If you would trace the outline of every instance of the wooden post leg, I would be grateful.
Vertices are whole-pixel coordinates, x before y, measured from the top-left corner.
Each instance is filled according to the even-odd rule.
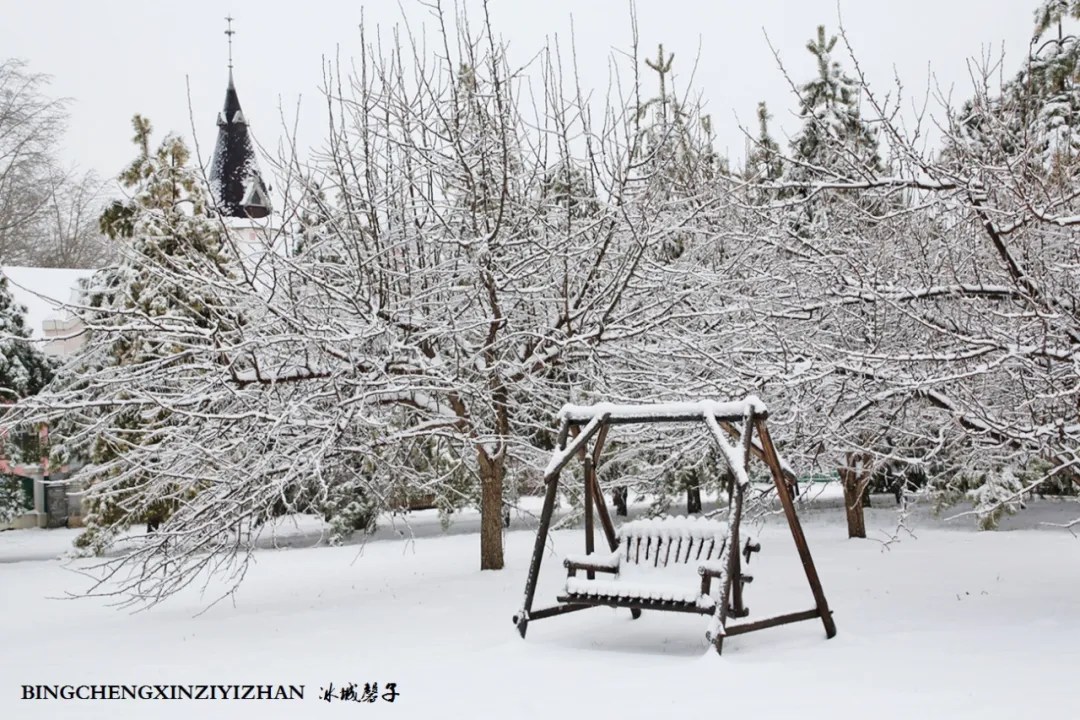
[[[599,484],[598,471],[600,456],[606,441],[608,431],[610,426],[605,424],[599,433],[592,453],[591,476],[592,498],[595,510],[608,543],[609,548],[613,553],[618,547],[618,541],[605,497]],[[638,619],[642,612],[640,608],[631,608],[631,619]]]
[[[592,555],[595,549],[594,516],[593,509],[594,469],[590,457],[584,457],[584,471],[585,477],[584,492],[585,550],[587,554]],[[587,573],[587,579],[591,580],[595,579],[595,572],[590,569]]]
[[[733,617],[744,617],[746,614],[742,595],[740,539],[739,525],[741,518],[742,507],[744,503],[744,488],[736,488],[737,521],[735,526],[731,529],[729,541],[731,543],[729,569],[729,574],[732,585],[730,593],[731,601],[731,609]]]
[[[572,444],[568,447],[569,420],[564,419],[558,435],[559,448],[566,453],[548,471],[545,499],[538,529],[526,584],[524,604],[519,614],[514,616],[514,622],[523,638],[525,636],[536,588],[539,571],[554,510],[560,473],[572,456],[579,448],[590,440],[607,422],[609,416],[606,414],[591,421],[575,438]]]
[[[719,628],[713,640],[714,645],[718,654],[722,654],[722,646],[730,602],[734,601],[736,613],[740,611],[742,605],[740,575],[739,538],[738,528],[741,515],[744,496],[744,488],[736,483],[735,495],[729,515],[729,536],[725,549],[727,564],[727,572],[721,590],[717,612],[719,620]]]
[[[557,492],[559,475],[557,473],[548,480],[545,497],[527,580],[523,607],[520,613],[514,617],[514,621],[522,638],[526,635],[529,616],[534,598],[538,576],[542,560],[546,547],[546,542],[557,496]]]
[[[610,426],[605,424],[600,430],[592,452],[591,475],[589,479],[591,483],[593,503],[610,549],[613,553],[618,546],[618,542],[604,496],[598,481],[598,468],[600,464],[600,456],[606,441],[608,431]]]
[[[599,517],[600,523],[611,551],[614,552],[618,546],[618,541],[607,505],[603,494],[600,488],[595,470],[593,476],[593,496],[596,513]]]
[[[731,591],[733,586],[732,577],[730,570],[731,565],[729,556],[728,573],[722,582],[716,615],[718,622],[717,629],[712,639],[713,645],[718,655],[722,655],[723,645],[723,641],[726,635],[727,608],[731,595]],[[725,551],[729,552],[731,545],[729,537],[729,541]]]
[[[743,589],[741,567],[741,527],[742,511],[745,500],[745,487],[739,486],[736,490],[736,496],[735,501],[737,505],[734,524],[731,529],[732,559],[730,574],[732,579],[732,609],[736,617],[744,617],[748,614],[743,601]],[[753,430],[755,423],[753,410],[748,413],[741,438],[743,448],[744,470],[748,476],[750,468],[751,449],[753,445]]]
[[[815,599],[817,611],[823,623],[828,638],[835,637],[837,630],[826,600],[820,580],[815,568],[801,524],[796,514],[789,487],[785,481],[779,461],[767,427],[763,421],[759,421],[757,425],[758,433],[763,449],[764,458],[771,470],[776,488],[799,554],[806,575]]]
[[[737,603],[741,608],[741,589],[739,555],[739,527],[746,484],[735,477],[733,484],[734,493],[730,498],[728,518],[728,537],[723,550],[721,560],[725,576],[722,581],[718,606],[716,608],[707,634],[717,650],[718,654],[722,652],[722,642],[726,632],[725,625],[733,592],[738,594]],[[722,435],[722,428],[713,416],[706,414],[705,419],[724,456],[729,470],[734,477],[734,466],[736,457]],[[751,407],[745,418],[743,429],[741,434],[744,470],[748,461],[750,450],[753,446],[751,433],[755,423],[755,415]]]
[[[595,538],[593,504],[595,477],[594,459],[595,455],[588,452],[587,446],[583,444],[579,450],[579,455],[583,463],[584,491],[583,499],[585,534],[585,551],[587,555],[593,554],[595,547]],[[605,437],[608,426],[605,425],[601,430],[597,442],[597,452]],[[595,579],[595,572],[589,569],[586,574],[589,581]],[[576,438],[580,432],[576,427],[571,430]]]

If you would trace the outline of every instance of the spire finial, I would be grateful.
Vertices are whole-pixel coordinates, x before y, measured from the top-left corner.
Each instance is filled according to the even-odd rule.
[[[237,32],[231,28],[233,19],[230,15],[225,18],[227,22],[227,28],[225,32],[228,38],[228,67],[230,71],[233,69],[232,50],[232,36]]]

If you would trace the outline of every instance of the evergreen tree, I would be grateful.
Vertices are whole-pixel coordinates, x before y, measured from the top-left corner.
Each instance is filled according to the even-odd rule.
[[[1000,94],[991,94],[988,88],[981,88],[974,97],[964,103],[954,121],[955,131],[943,153],[943,159],[948,161],[963,157],[991,165],[1005,163],[1018,168],[1040,180],[1049,180],[1068,196],[1068,189],[1080,166],[1080,38],[1066,31],[1065,25],[1080,17],[1080,0],[1048,0],[1040,5],[1035,14],[1036,21],[1027,62],[1014,78],[1006,83]]]
[[[1063,21],[1068,18],[1080,19],[1080,0],[1044,0],[1035,11],[1035,37],[1039,38],[1049,30],[1055,30],[1059,39],[1063,37]]]
[[[325,193],[316,181],[311,181],[304,187],[304,196],[298,204],[298,215],[293,233],[296,239],[292,254],[298,257],[306,253],[321,262],[343,262],[341,248],[329,248],[328,245],[333,243],[335,235],[332,231],[332,220]]]
[[[16,303],[9,288],[7,278],[0,275],[0,397],[0,403],[6,404],[37,393],[53,379],[55,364],[29,342],[31,334],[25,323],[26,307]]]
[[[741,177],[747,184],[745,192],[749,202],[753,205],[767,205],[774,199],[774,192],[760,186],[782,179],[784,171],[784,164],[779,145],[772,136],[769,129],[769,122],[772,118],[765,102],[759,102],[757,107],[758,133],[747,153],[746,163]],[[755,220],[750,218],[749,223],[756,226]]]
[[[1020,73],[1015,83],[1016,89],[1022,96],[1020,122],[1029,126],[1028,136],[1039,168],[1060,186],[1068,185],[1077,168],[1077,159],[1080,155],[1080,83],[1080,39],[1064,31],[1065,20],[1080,19],[1080,1],[1050,0],[1039,9],[1028,65]],[[1054,31],[1050,37],[1046,37],[1047,31]]]
[[[783,170],[783,165],[779,146],[769,132],[769,122],[773,117],[769,113],[765,102],[759,102],[756,113],[758,121],[758,136],[754,142],[754,147],[749,154],[744,172],[745,179],[759,182],[774,181],[781,177]]]
[[[596,196],[594,179],[581,167],[568,158],[562,158],[546,175],[542,186],[543,206],[547,212],[544,218],[560,226],[569,226],[576,222],[596,217],[599,212],[599,204]]]
[[[714,145],[715,136],[710,115],[703,113],[699,104],[688,104],[680,99],[674,87],[673,65],[674,53],[665,55],[664,46],[659,44],[656,59],[645,58],[645,65],[656,74],[659,94],[637,105],[635,115],[634,146],[642,189],[658,206],[666,206],[673,211],[691,213],[710,196],[718,179],[727,173],[727,161],[716,152]],[[687,227],[685,232],[669,234],[660,248],[661,260],[675,260],[685,252],[695,229]]]
[[[23,491],[20,479],[14,475],[0,475],[0,523],[8,523],[14,518],[30,509]]]
[[[825,26],[818,26],[816,38],[807,43],[807,50],[814,56],[819,75],[801,87],[802,105],[799,113],[804,120],[803,128],[793,141],[793,149],[797,157],[817,167],[843,175],[868,168],[875,170],[881,169],[877,134],[861,116],[859,105],[861,88],[855,80],[846,75],[832,55],[837,42],[836,35],[826,39]]]
[[[833,58],[837,36],[826,37],[825,26],[818,26],[816,37],[808,41],[806,48],[816,61],[817,76],[800,87],[800,114],[804,124],[791,142],[792,163],[785,168],[784,179],[793,183],[811,184],[815,181],[854,180],[883,171],[877,133],[861,116],[859,105],[861,90],[859,83],[845,74],[839,62]],[[788,218],[793,232],[806,236],[825,230],[828,222],[827,205],[822,201],[810,198],[811,192],[803,188],[793,195],[801,201],[798,212]]]
[[[145,320],[154,324],[176,322],[198,330],[230,333],[244,323],[240,311],[215,297],[214,280],[227,282],[235,277],[232,263],[225,253],[225,227],[214,218],[210,199],[197,172],[188,165],[191,155],[182,139],[170,134],[156,150],[151,151],[151,123],[137,114],[133,120],[138,156],[119,178],[123,186],[133,193],[129,201],[115,203],[102,215],[101,228],[127,250],[119,267],[100,272],[93,282],[98,291],[91,302],[103,308],[94,320],[103,335],[91,340],[81,358],[83,365],[66,378],[75,388],[83,371],[112,366],[150,366],[184,362],[185,347],[178,343],[175,334],[164,335],[146,331]],[[117,531],[135,522],[146,522],[148,531],[157,528],[186,496],[198,489],[178,485],[173,493],[148,497],[140,493],[148,472],[125,462],[133,447],[153,447],[160,439],[162,429],[173,421],[168,412],[133,410],[117,414],[109,433],[100,435],[89,448],[63,448],[64,452],[81,451],[105,471],[99,474],[86,496],[87,530],[77,541],[78,546],[100,551]],[[210,342],[203,337],[189,342]]]
[[[7,278],[0,275],[0,423],[3,423],[3,407],[27,396],[36,394],[52,380],[55,368],[54,363],[28,342],[30,335],[24,319],[26,308],[16,303],[10,291]],[[20,479],[14,476],[0,476],[0,523],[5,523],[27,509]],[[2,438],[3,456],[12,462],[37,462],[35,433],[17,434],[4,427]]]

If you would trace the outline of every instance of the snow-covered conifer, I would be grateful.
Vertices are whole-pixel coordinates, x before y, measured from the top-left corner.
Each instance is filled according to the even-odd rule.
[[[158,367],[191,365],[191,343],[208,345],[207,334],[233,333],[243,321],[239,312],[220,301],[213,284],[230,280],[234,272],[226,253],[224,227],[213,218],[209,198],[196,171],[190,167],[190,153],[181,137],[167,136],[156,150],[151,149],[151,124],[139,115],[133,119],[138,156],[119,178],[131,195],[130,200],[113,204],[102,217],[102,228],[124,249],[120,265],[96,273],[91,304],[101,308],[89,315],[91,340],[61,376],[68,390],[91,393],[101,409],[93,414],[98,433],[92,438],[76,429],[84,418],[63,421],[58,428],[79,439],[65,444],[60,432],[61,452],[84,456],[91,464],[92,481],[84,500],[87,508],[87,528],[76,545],[99,551],[132,523],[145,522],[150,530],[164,522],[180,503],[198,490],[198,483],[154,484],[156,464],[151,456],[168,435],[168,427],[176,423],[175,412],[138,401],[138,384],[115,391],[92,384],[93,374],[154,373]],[[183,392],[182,386],[172,386],[172,392]],[[170,385],[162,379],[162,391]]]
[[[791,162],[785,163],[782,180],[794,188],[787,194],[791,197],[792,209],[787,220],[791,231],[805,237],[828,231],[830,203],[796,187],[801,183],[864,179],[874,176],[882,171],[878,134],[862,115],[862,86],[846,73],[834,55],[838,38],[827,36],[825,26],[819,26],[815,37],[805,47],[815,60],[817,76],[799,86],[799,109],[802,125],[791,141]]]
[[[5,407],[23,398],[37,393],[51,381],[55,365],[29,341],[30,333],[25,324],[26,308],[16,303],[9,288],[7,277],[0,276],[0,397],[0,424],[4,423]],[[29,456],[37,444],[25,438],[37,439],[33,427],[27,433],[14,433],[4,424],[0,442],[4,457],[13,462],[37,462],[40,458]],[[0,523],[5,523],[27,508],[20,480],[14,476],[0,476]]]

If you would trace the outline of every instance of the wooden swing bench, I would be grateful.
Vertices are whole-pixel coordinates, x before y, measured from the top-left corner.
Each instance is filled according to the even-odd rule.
[[[727,523],[693,517],[666,517],[631,521],[618,529],[619,547],[609,555],[591,554],[566,556],[563,563],[568,570],[565,595],[556,598],[562,603],[675,611],[712,615],[718,600],[711,595],[712,580],[726,578],[723,554],[730,536]],[[696,565],[700,581],[698,586],[666,584],[635,579],[626,580],[620,577],[621,570],[658,568],[659,573],[639,573],[639,577],[651,574],[664,575],[663,569],[679,564]],[[760,544],[748,536],[741,552],[748,563],[751,553],[760,551]],[[749,574],[741,573],[737,605],[741,605],[742,586],[754,579]],[[745,607],[731,607],[727,613],[733,617],[745,617]],[[593,579],[596,573],[615,575],[615,579]],[[587,577],[579,577],[576,571],[586,571]]]
[[[719,654],[725,637],[819,617],[830,639],[837,632],[792,501],[794,474],[780,462],[766,426],[767,408],[753,395],[738,403],[718,403],[710,401],[643,406],[566,406],[558,413],[561,421],[557,448],[545,472],[546,494],[525,591],[525,603],[513,621],[524,639],[530,621],[599,606],[629,608],[634,619],[645,609],[711,615],[706,637]],[[670,517],[633,520],[615,530],[597,479],[596,468],[610,425],[646,422],[669,423],[703,420],[722,451],[731,473],[727,522],[693,517]],[[749,615],[743,603],[744,588],[754,578],[743,571],[742,559],[748,564],[752,553],[760,551],[760,543],[748,535],[740,545],[740,524],[745,493],[749,485],[747,470],[751,454],[764,460],[770,470],[816,604],[813,609],[732,625],[727,620]],[[532,610],[536,584],[554,508],[560,472],[575,454],[584,462],[585,554],[571,554],[563,559],[568,572],[564,593],[557,597],[559,605]],[[666,569],[696,565],[699,582],[657,582]],[[610,550],[606,553],[595,553],[594,512],[600,519]],[[597,441],[592,453],[587,453],[587,443],[596,435]],[[718,580],[718,593],[712,594],[712,580]]]

